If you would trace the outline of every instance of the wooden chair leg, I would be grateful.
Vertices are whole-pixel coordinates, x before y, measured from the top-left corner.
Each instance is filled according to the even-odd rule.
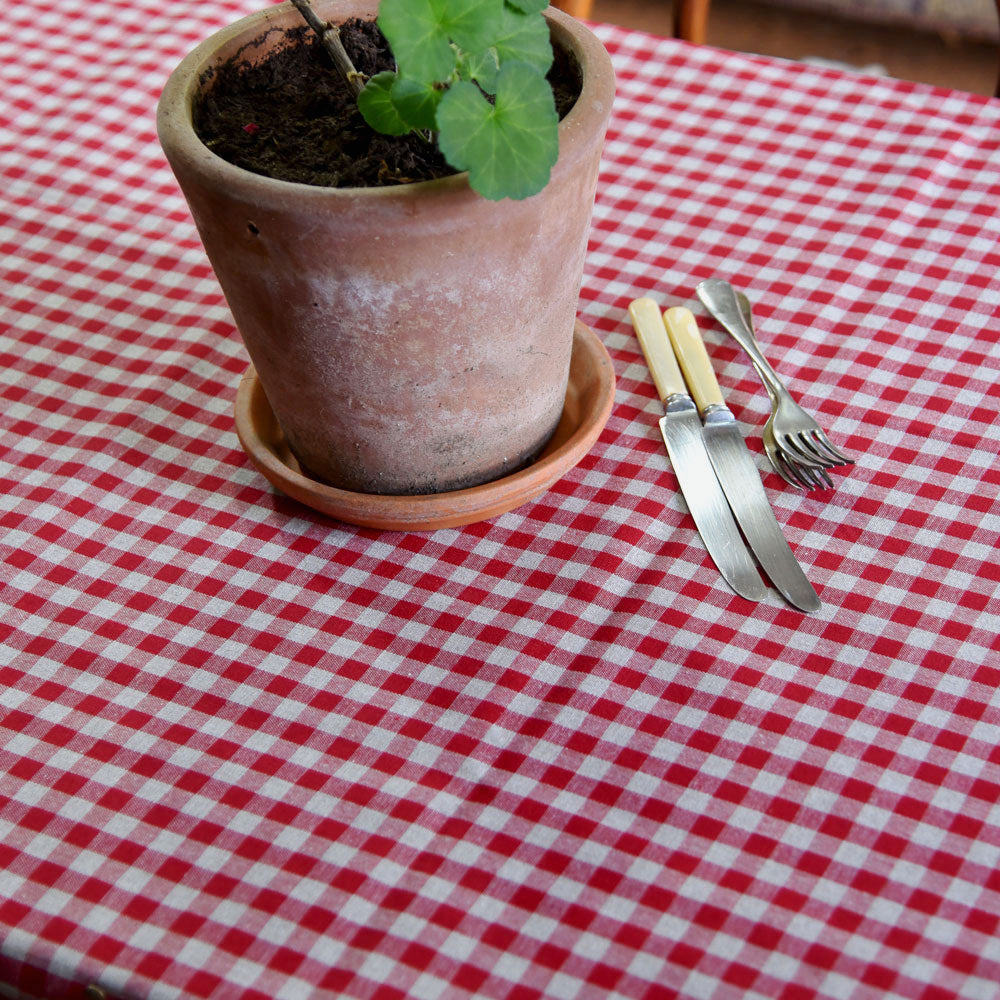
[[[589,19],[591,15],[592,5],[592,0],[551,0],[552,5],[579,19]]]
[[[706,40],[710,0],[674,0],[674,36],[696,44],[704,44]],[[996,0],[999,7],[1000,0]]]
[[[706,40],[710,0],[674,0],[674,36],[696,44],[704,44]],[[995,91],[995,96],[1000,98],[1000,70],[998,75]],[[1000,23],[1000,0],[995,0],[998,16],[998,23]]]
[[[995,96],[1000,98],[1000,75],[998,75],[998,79],[995,90]],[[996,5],[998,13],[998,22],[1000,22],[1000,0],[996,0]]]

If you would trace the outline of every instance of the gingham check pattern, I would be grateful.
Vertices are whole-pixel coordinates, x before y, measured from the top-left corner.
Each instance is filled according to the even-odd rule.
[[[250,465],[235,439],[231,403],[247,358],[154,135],[154,104],[168,71],[196,41],[255,6],[248,0],[26,0],[0,14],[0,268],[3,272],[0,695],[0,994],[75,998],[92,982],[120,998],[581,998],[994,1000],[1000,980],[999,454],[1000,103],[921,86],[736,55],[599,26],[617,66],[620,90],[606,150],[580,312],[612,352],[619,383],[614,414],[593,452],[540,500],[488,523],[428,534],[384,534],[337,525],[274,493]],[[748,290],[767,352],[795,393],[857,462],[829,495],[803,495],[765,478],[780,523],[825,603],[817,616],[737,598],[720,582],[688,518],[654,424],[661,411],[624,310],[640,294],[695,308],[730,402],[757,453],[767,402],[749,366],[693,299],[697,281],[717,274]]]

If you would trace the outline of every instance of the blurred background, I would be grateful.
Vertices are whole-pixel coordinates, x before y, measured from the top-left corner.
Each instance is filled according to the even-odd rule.
[[[1000,54],[997,0],[712,0],[707,25],[707,44],[730,49],[795,59],[816,58],[842,63],[904,79],[924,82],[991,96],[997,87]],[[660,35],[672,35],[673,7],[671,0],[591,0],[591,19],[645,30]]]

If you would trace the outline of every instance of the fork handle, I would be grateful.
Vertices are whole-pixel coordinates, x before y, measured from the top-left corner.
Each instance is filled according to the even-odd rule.
[[[746,352],[762,381],[774,405],[788,393],[775,370],[762,353],[753,331],[743,314],[736,292],[729,283],[721,279],[708,279],[698,285],[696,291],[703,304],[720,324]]]

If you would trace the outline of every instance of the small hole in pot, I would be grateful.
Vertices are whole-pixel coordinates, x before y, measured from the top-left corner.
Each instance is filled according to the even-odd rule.
[[[247,227],[249,232],[254,236],[258,236],[260,232],[259,228],[252,222],[248,222]]]

